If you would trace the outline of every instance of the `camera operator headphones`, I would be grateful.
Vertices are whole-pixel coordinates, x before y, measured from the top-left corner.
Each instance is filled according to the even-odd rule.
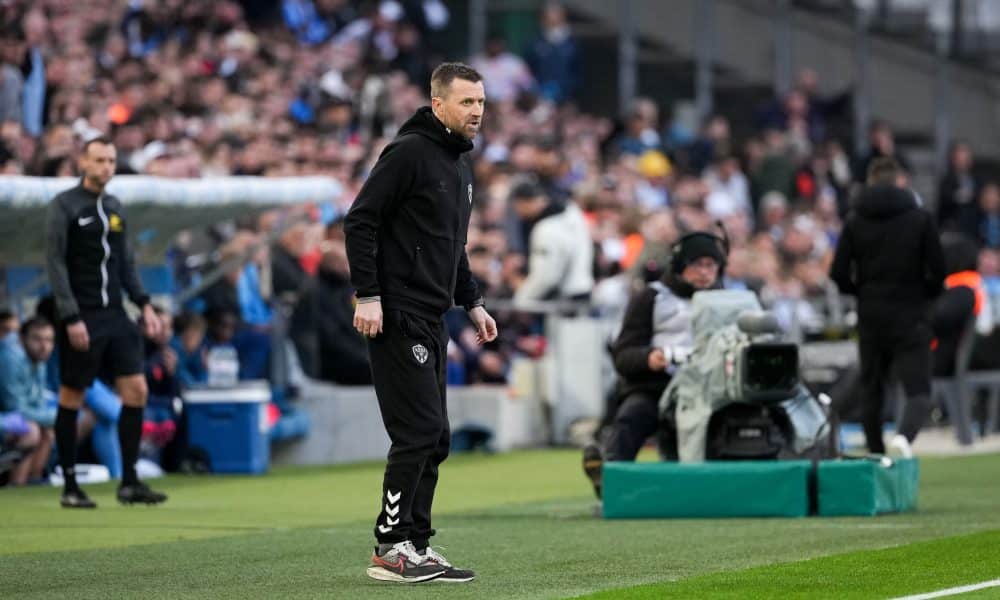
[[[704,231],[698,231],[686,234],[680,238],[671,246],[670,255],[671,259],[670,266],[670,273],[679,274],[693,258],[704,256],[710,256],[718,261],[719,265],[718,277],[720,281],[724,274],[730,249],[730,240],[722,222],[716,220],[715,224],[721,232],[720,236]],[[691,253],[698,253],[697,257],[690,257]]]

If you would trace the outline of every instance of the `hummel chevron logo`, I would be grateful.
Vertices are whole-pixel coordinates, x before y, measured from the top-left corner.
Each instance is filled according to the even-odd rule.
[[[387,490],[386,496],[390,504],[397,504],[401,496],[401,491],[393,495],[391,491]]]
[[[386,524],[392,526],[396,525],[399,523],[399,519],[386,518]]]
[[[389,532],[392,531],[392,527],[388,527],[380,525],[379,524],[378,529],[379,531],[384,534]]]
[[[395,517],[399,511],[399,505],[394,506],[387,503],[384,508],[386,513],[391,517]]]

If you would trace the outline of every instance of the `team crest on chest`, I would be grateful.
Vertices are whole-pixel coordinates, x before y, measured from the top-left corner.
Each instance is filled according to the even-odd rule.
[[[426,347],[421,344],[417,344],[412,347],[412,352],[415,358],[420,364],[425,364],[428,358],[429,353]]]

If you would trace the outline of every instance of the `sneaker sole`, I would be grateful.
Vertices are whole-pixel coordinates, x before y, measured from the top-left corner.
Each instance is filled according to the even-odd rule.
[[[67,503],[62,503],[61,501],[60,505],[62,508],[77,509],[95,509],[97,508],[96,504],[91,505],[87,505]]]
[[[431,580],[435,583],[465,583],[473,581],[475,578],[474,576],[467,578],[453,578],[441,577]]]
[[[380,581],[399,583],[419,583],[433,580],[441,577],[445,573],[441,572],[420,576],[413,576],[407,577],[380,567],[372,566],[367,568],[367,575],[371,578]]]

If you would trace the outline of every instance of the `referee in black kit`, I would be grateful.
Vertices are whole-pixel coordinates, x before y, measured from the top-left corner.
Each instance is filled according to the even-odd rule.
[[[116,150],[108,138],[100,137],[85,143],[79,163],[82,176],[80,184],[59,194],[51,201],[48,212],[47,268],[60,324],[57,328],[60,366],[59,406],[55,424],[55,435],[65,482],[61,505],[68,508],[95,508],[96,504],[79,488],[75,475],[77,418],[86,390],[98,375],[112,379],[123,404],[118,423],[123,473],[117,496],[119,502],[157,504],[166,500],[166,495],[152,490],[138,479],[136,470],[147,390],[143,369],[143,341],[138,328],[128,317],[123,307],[122,291],[127,292],[131,300],[142,308],[142,321],[147,336],[154,337],[160,331],[161,323],[141,285],[128,242],[122,203],[104,190],[115,172]]]
[[[407,583],[431,580],[457,582],[472,581],[474,573],[456,568],[429,546],[432,501],[438,477],[438,466],[449,455],[450,435],[446,405],[446,350],[449,337],[442,318],[454,303],[465,308],[476,327],[479,344],[496,339],[497,325],[485,309],[469,267],[465,246],[473,196],[473,174],[468,156],[483,116],[485,97],[481,74],[462,63],[441,63],[431,76],[431,106],[421,108],[402,126],[395,140],[385,148],[345,219],[345,230],[351,277],[359,298],[353,323],[358,331],[367,337],[373,378],[383,421],[391,441],[374,535],[378,542],[367,574],[374,579]]]

